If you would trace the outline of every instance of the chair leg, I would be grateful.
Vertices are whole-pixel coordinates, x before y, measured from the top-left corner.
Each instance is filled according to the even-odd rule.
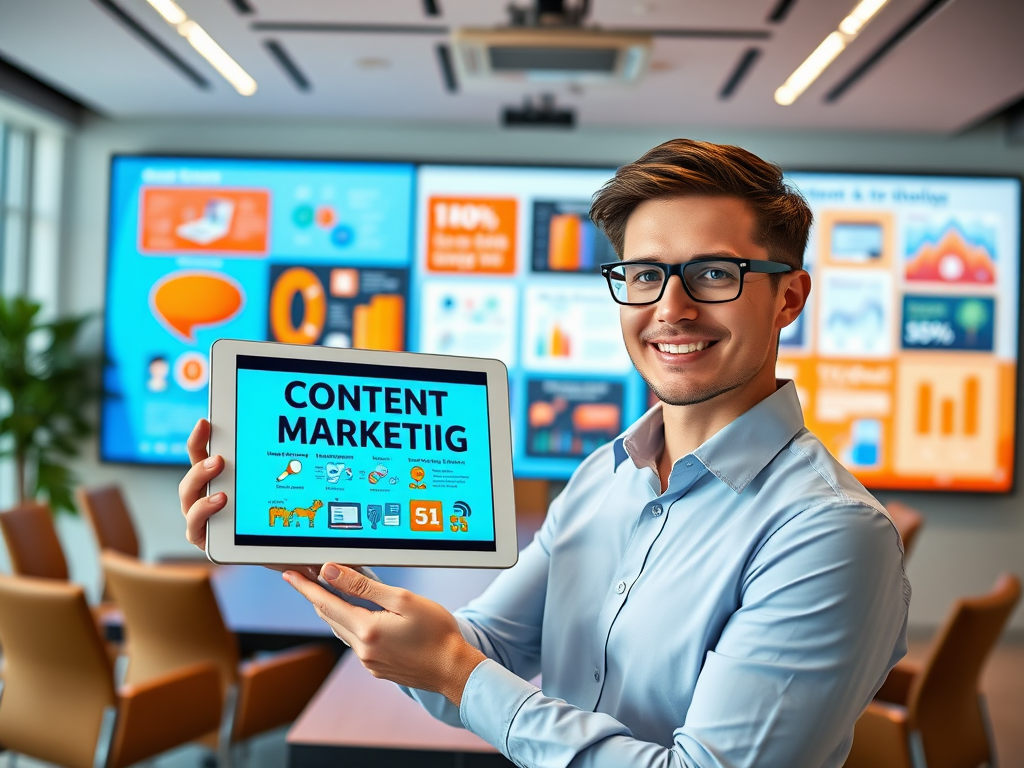
[[[987,700],[984,694],[978,694],[978,703],[989,751],[987,766],[989,768],[998,768],[998,759],[996,745]]]
[[[927,763],[923,744],[923,740],[919,731],[915,730],[910,732],[909,741],[910,755],[913,768],[927,768]]]
[[[100,728],[93,760],[93,768],[106,768],[109,758],[117,720],[117,708],[108,705],[103,711]]]
[[[226,693],[225,701],[218,741],[217,760],[220,768],[233,768],[232,747],[231,741],[233,732],[233,726],[237,710],[238,690],[237,685],[230,685]]]

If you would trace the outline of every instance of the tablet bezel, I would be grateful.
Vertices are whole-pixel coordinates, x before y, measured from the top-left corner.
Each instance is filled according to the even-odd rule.
[[[223,456],[224,471],[209,484],[208,493],[225,492],[227,499],[226,507],[209,519],[207,526],[206,552],[211,561],[219,563],[254,564],[316,564],[335,562],[357,565],[489,568],[505,568],[513,566],[518,558],[512,467],[512,453],[507,369],[500,360],[417,353],[360,350],[226,339],[219,339],[212,344],[210,356],[209,411],[211,425],[210,454]],[[392,366],[409,368],[476,371],[486,373],[495,541],[495,551],[384,549],[368,547],[315,547],[239,545],[235,543],[235,503],[236,457],[235,450],[237,355]]]

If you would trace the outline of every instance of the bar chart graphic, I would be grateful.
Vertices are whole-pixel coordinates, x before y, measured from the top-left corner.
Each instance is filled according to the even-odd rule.
[[[997,363],[978,357],[955,360],[924,359],[900,362],[897,371],[897,391],[895,465],[898,472],[934,475],[944,473],[957,476],[990,477],[997,471],[998,394],[999,380]]]

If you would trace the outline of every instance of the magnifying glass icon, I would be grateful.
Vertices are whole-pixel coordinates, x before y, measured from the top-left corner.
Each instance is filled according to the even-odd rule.
[[[302,463],[298,460],[291,460],[288,464],[286,470],[277,477],[277,481],[281,481],[290,475],[296,474],[300,472],[302,468]]]

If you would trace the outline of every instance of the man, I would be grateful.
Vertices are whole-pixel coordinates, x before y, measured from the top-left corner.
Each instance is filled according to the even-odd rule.
[[[472,729],[520,766],[618,768],[637,766],[770,766],[774,768],[841,766],[849,752],[855,720],[906,648],[907,586],[900,539],[884,510],[805,428],[793,383],[774,379],[779,332],[799,316],[810,290],[810,277],[800,268],[812,218],[805,201],[783,183],[780,169],[741,149],[679,139],[661,145],[619,171],[595,197],[591,213],[624,261],[602,268],[619,308],[624,341],[634,364],[661,401],[621,436],[586,459],[551,506],[541,530],[513,567],[455,617],[427,599],[376,583],[342,566],[326,564],[320,574],[340,590],[378,603],[385,611],[371,612],[349,605],[294,571],[284,574],[374,674],[404,685],[437,717]],[[225,503],[222,495],[202,499],[203,487],[222,468],[219,457],[205,458],[208,424],[201,422],[188,444],[194,465],[180,488],[190,541],[203,546],[205,520]],[[543,691],[527,682],[542,671]]]

